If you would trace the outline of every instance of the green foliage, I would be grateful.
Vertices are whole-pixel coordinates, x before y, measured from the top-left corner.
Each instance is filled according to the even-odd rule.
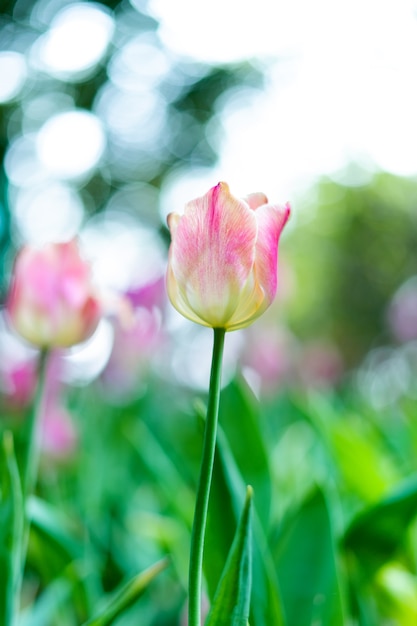
[[[348,386],[343,394],[281,394],[260,403],[240,376],[222,389],[220,422],[210,500],[204,559],[205,593],[212,610],[208,625],[229,612],[230,603],[237,603],[245,614],[250,599],[249,626],[299,626],[316,621],[325,626],[341,626],[349,622],[369,626],[389,620],[401,626],[412,626],[417,618],[416,513],[417,438],[412,435],[417,406],[411,396],[403,401],[401,418],[397,412],[376,412]],[[111,406],[93,386],[74,390],[68,403],[78,418],[79,435],[83,444],[72,459],[62,464],[42,458],[37,494],[27,503],[31,527],[21,620],[24,626],[78,626],[82,623],[113,623],[122,626],[144,623],[154,626],[178,626],[185,610],[190,531],[202,441],[203,395],[154,381],[150,380],[147,394],[126,405]],[[2,571],[13,571],[14,545],[22,518],[17,469],[7,433],[2,447]],[[136,575],[147,571],[167,555],[172,563],[162,576]],[[256,484],[249,522],[249,502],[241,518],[247,484]],[[1,585],[3,612],[11,597]],[[251,566],[248,551],[251,536]]]
[[[260,415],[258,403],[246,383],[242,380],[234,380],[223,391],[221,398],[220,413],[219,419],[222,428],[233,450],[234,458],[245,483],[252,485],[256,496],[256,504],[257,512],[265,528],[267,528],[269,520],[271,503],[271,486],[269,460],[260,422]]]
[[[409,437],[399,456],[399,446],[416,414],[415,400],[408,399],[403,420],[385,421],[351,392],[344,397],[327,394],[278,396],[260,404],[241,377],[234,379],[222,391],[220,424],[210,501],[204,561],[207,598],[213,607],[209,623],[227,613],[230,601],[246,608],[251,577],[249,626],[299,626],[319,620],[325,626],[345,625],[351,618],[360,626],[373,625],[390,619],[401,626],[411,626],[417,615],[417,590],[415,541],[417,504],[415,479],[406,478],[414,470],[417,441]],[[195,414],[195,394],[184,391],[175,395],[172,387],[158,388],[151,381],[147,395],[132,403],[113,407],[103,402],[93,388],[74,391],[70,405],[80,417],[79,428],[84,445],[70,463],[58,466],[43,458],[37,495],[28,502],[31,531],[25,581],[36,589],[21,614],[23,626],[77,626],[81,623],[114,623],[128,626],[136,622],[159,626],[177,626],[186,603],[188,554],[195,485],[202,441],[201,409]],[[2,502],[3,534],[9,529],[9,543],[3,542],[2,564],[11,568],[13,518],[19,501],[12,450],[8,445],[3,446]],[[134,572],[147,570],[169,554],[171,565],[162,576],[138,577]],[[249,508],[239,525],[247,483],[257,484],[249,522]],[[252,555],[250,568],[248,555],[250,534]]]
[[[337,563],[336,544],[330,518],[329,507],[322,491],[318,488],[307,496],[300,506],[284,522],[276,541],[274,555],[288,626],[314,623],[331,624],[335,626],[343,626],[345,623]]]
[[[115,591],[111,599],[106,603],[106,607],[101,611],[99,615],[86,622],[83,626],[108,626],[113,623],[115,619],[137,600],[145,591],[149,585],[157,575],[167,567],[167,561],[161,561],[125,584],[119,589]]]
[[[248,622],[252,579],[251,507],[253,492],[252,488],[248,486],[245,504],[225,566],[215,594],[210,612],[206,622],[206,626],[246,626]]]
[[[360,567],[366,572],[373,572],[392,559],[400,549],[406,549],[407,529],[417,514],[417,477],[412,477],[401,484],[385,498],[357,515],[347,529],[344,538],[344,544],[347,550],[355,556]]]
[[[214,470],[206,537],[206,548],[205,573],[207,578],[210,596],[212,597],[221,573],[221,566],[226,560],[231,539],[227,542],[225,538],[236,525],[240,508],[245,492],[245,482],[234,460],[233,455],[226,438],[220,429],[218,440],[217,457]],[[279,625],[283,623],[282,606],[280,600],[280,593],[271,555],[263,529],[256,512],[256,500],[255,498],[254,527],[253,534],[254,538],[253,553],[253,580],[251,602],[250,625],[255,626],[266,626],[271,623]]]
[[[23,534],[24,530],[24,518],[23,503],[20,479],[14,452],[13,438],[11,432],[7,431],[3,433],[0,451],[0,570],[1,574],[0,595],[0,622],[6,626],[13,626],[18,606],[17,592],[20,588]]]
[[[67,605],[71,599],[73,587],[70,581],[64,578],[55,578],[48,586],[37,600],[23,615],[21,621],[23,626],[48,626],[55,623],[55,620],[59,619],[61,611],[61,607]]]
[[[297,227],[284,243],[286,261],[295,275],[298,289],[294,290],[289,307],[289,320],[296,333],[306,338],[318,337],[331,339],[339,346],[348,365],[357,365],[367,352],[376,342],[381,343],[389,336],[386,321],[387,306],[394,293],[405,280],[415,274],[417,242],[417,217],[415,209],[417,186],[414,180],[405,179],[384,173],[378,173],[362,186],[348,186],[330,179],[322,179],[314,190],[310,190],[298,219]]]

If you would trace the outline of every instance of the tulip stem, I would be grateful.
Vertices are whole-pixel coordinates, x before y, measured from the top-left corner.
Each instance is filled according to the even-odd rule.
[[[201,595],[204,542],[208,505],[215,453],[220,391],[222,363],[225,334],[225,330],[221,328],[215,328],[208,403],[202,456],[191,539],[190,561],[189,568],[189,591],[188,626],[201,626]]]
[[[48,351],[45,349],[40,352],[37,367],[37,377],[35,393],[31,409],[27,418],[24,445],[24,449],[21,472],[22,488],[24,520],[22,529],[22,533],[19,539],[19,544],[14,548],[19,555],[20,565],[20,575],[18,575],[14,588],[14,602],[15,606],[19,607],[21,590],[29,539],[30,523],[27,510],[28,499],[35,487],[37,475],[39,458],[39,451],[37,439],[37,427],[42,409],[44,393]],[[13,614],[11,623],[14,624],[18,617]]]
[[[26,434],[26,443],[23,468],[23,491],[25,502],[35,487],[39,458],[39,452],[36,432],[39,421],[42,408],[45,384],[47,362],[48,358],[48,351],[44,348],[39,355],[37,370],[37,378],[35,394],[31,410],[28,419]]]

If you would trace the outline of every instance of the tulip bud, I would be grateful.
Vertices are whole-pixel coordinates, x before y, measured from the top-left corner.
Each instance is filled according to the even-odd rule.
[[[171,239],[167,277],[167,288],[169,297],[174,307],[183,315],[194,322],[214,328],[221,328],[230,331],[248,326],[266,310],[275,297],[277,285],[277,257],[279,237],[290,213],[290,205],[281,206],[269,204],[265,195],[261,193],[252,194],[245,199],[239,199],[231,195],[227,183],[221,182],[202,197],[187,203],[183,216],[172,212],[168,217]]]
[[[11,286],[6,304],[6,309],[12,324],[19,334],[34,345],[43,348],[66,348],[88,339],[97,327],[100,316],[100,304],[92,289],[89,265],[81,258],[76,240],[65,243],[51,243],[39,249],[28,246],[24,247],[17,256],[12,276]]]

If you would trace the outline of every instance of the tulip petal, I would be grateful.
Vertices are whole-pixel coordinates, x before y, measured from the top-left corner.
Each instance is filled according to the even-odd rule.
[[[207,322],[194,311],[192,310],[184,292],[181,288],[170,265],[169,264],[167,274],[167,291],[170,299],[179,313],[190,320],[198,324],[211,327],[211,324]]]
[[[258,283],[264,292],[269,307],[275,296],[277,285],[277,278],[278,244],[281,233],[290,215],[290,205],[287,204],[283,206],[267,204],[259,208],[256,212],[258,227],[258,238],[256,244],[256,251],[255,270]]]
[[[260,286],[256,283],[254,271],[252,272],[245,286],[239,296],[239,304],[231,318],[227,321],[226,328],[229,331],[235,330],[247,326],[250,320],[257,318],[267,306],[267,304],[264,305],[265,298],[264,293]]]
[[[277,254],[279,238],[283,228],[290,214],[290,207],[288,204],[283,207],[276,205],[262,205],[256,212],[258,228],[258,237],[256,243],[256,258],[251,279],[241,292],[239,306],[227,324],[227,330],[232,331],[246,326],[262,314],[269,306],[275,297],[277,285]]]
[[[250,208],[254,210],[258,208],[263,205],[267,204],[268,202],[267,198],[265,194],[261,192],[256,192],[248,195],[244,198],[244,199],[248,204]]]
[[[255,214],[249,207],[247,203],[232,196],[226,183],[220,183],[206,194],[186,205],[184,214],[179,221],[170,219],[173,236],[170,257],[170,264],[177,283],[186,287],[181,295],[185,309],[191,309],[187,317],[204,319],[209,326],[224,326],[224,322],[232,316],[238,304],[241,291],[246,284],[254,262],[255,244],[257,236],[257,226]],[[169,292],[173,291],[175,287],[170,287]],[[176,300],[172,298],[173,304],[177,304]],[[168,281],[173,279],[171,274]]]

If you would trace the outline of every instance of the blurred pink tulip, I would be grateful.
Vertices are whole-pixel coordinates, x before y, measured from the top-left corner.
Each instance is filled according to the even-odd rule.
[[[387,315],[390,328],[393,334],[397,340],[403,343],[417,339],[417,277],[415,276],[409,279],[397,290],[389,306]]]
[[[125,292],[124,296],[130,304],[132,308],[136,309],[138,307],[150,310],[157,308],[162,311],[165,309],[166,301],[166,294],[164,277],[161,276],[156,279],[138,287],[132,287],[127,291]]]
[[[166,293],[163,275],[153,281],[138,287],[133,287],[119,297],[124,306],[124,315],[117,311],[111,317],[114,332],[113,345],[109,359],[101,377],[105,385],[105,391],[110,393],[114,400],[121,399],[125,400],[133,395],[142,393],[148,372],[154,358],[165,339],[165,335],[163,331],[163,318],[166,301]]]
[[[7,403],[16,408],[22,408],[27,406],[31,401],[34,394],[36,383],[36,363],[32,360],[13,363],[6,363],[6,367],[0,369],[0,387],[5,397]]]
[[[304,344],[299,361],[299,376],[303,385],[307,387],[318,388],[326,388],[331,387],[338,383],[342,376],[344,369],[344,365],[340,353],[335,345],[325,340],[321,341],[319,339]]]
[[[297,342],[287,329],[280,327],[276,322],[252,328],[248,333],[241,359],[242,366],[249,369],[249,374],[254,373],[253,383],[258,385],[260,394],[272,395],[294,379],[294,355],[297,349]]]
[[[39,429],[39,443],[42,451],[51,457],[57,458],[67,458],[75,451],[77,442],[77,433],[72,418],[66,409],[60,405],[58,398],[53,398],[45,403],[44,412],[41,419]]]
[[[156,308],[150,310],[144,307],[140,307],[134,311],[128,325],[121,323],[120,319],[116,317],[113,321],[114,335],[113,349],[105,369],[102,374],[102,379],[105,384],[105,390],[110,393],[114,398],[123,396],[124,400],[132,394],[142,392],[142,386],[153,357],[163,341],[163,334],[161,326],[162,319],[160,310]]]
[[[97,327],[100,316],[101,306],[92,289],[89,265],[81,258],[76,240],[65,243],[51,243],[40,249],[27,246],[21,250],[16,259],[11,286],[6,306],[11,322],[18,333],[29,342],[41,348],[68,347],[88,339]]]
[[[189,202],[185,207],[184,215],[172,213],[167,217],[172,240],[170,249],[167,278],[168,295],[174,307],[187,318],[202,325],[231,331],[248,326],[265,311],[275,298],[277,284],[277,256],[279,237],[290,213],[289,205],[282,206],[269,204],[265,195],[261,193],[253,193],[245,199],[239,199],[231,195],[227,183],[221,182],[202,197]]]

